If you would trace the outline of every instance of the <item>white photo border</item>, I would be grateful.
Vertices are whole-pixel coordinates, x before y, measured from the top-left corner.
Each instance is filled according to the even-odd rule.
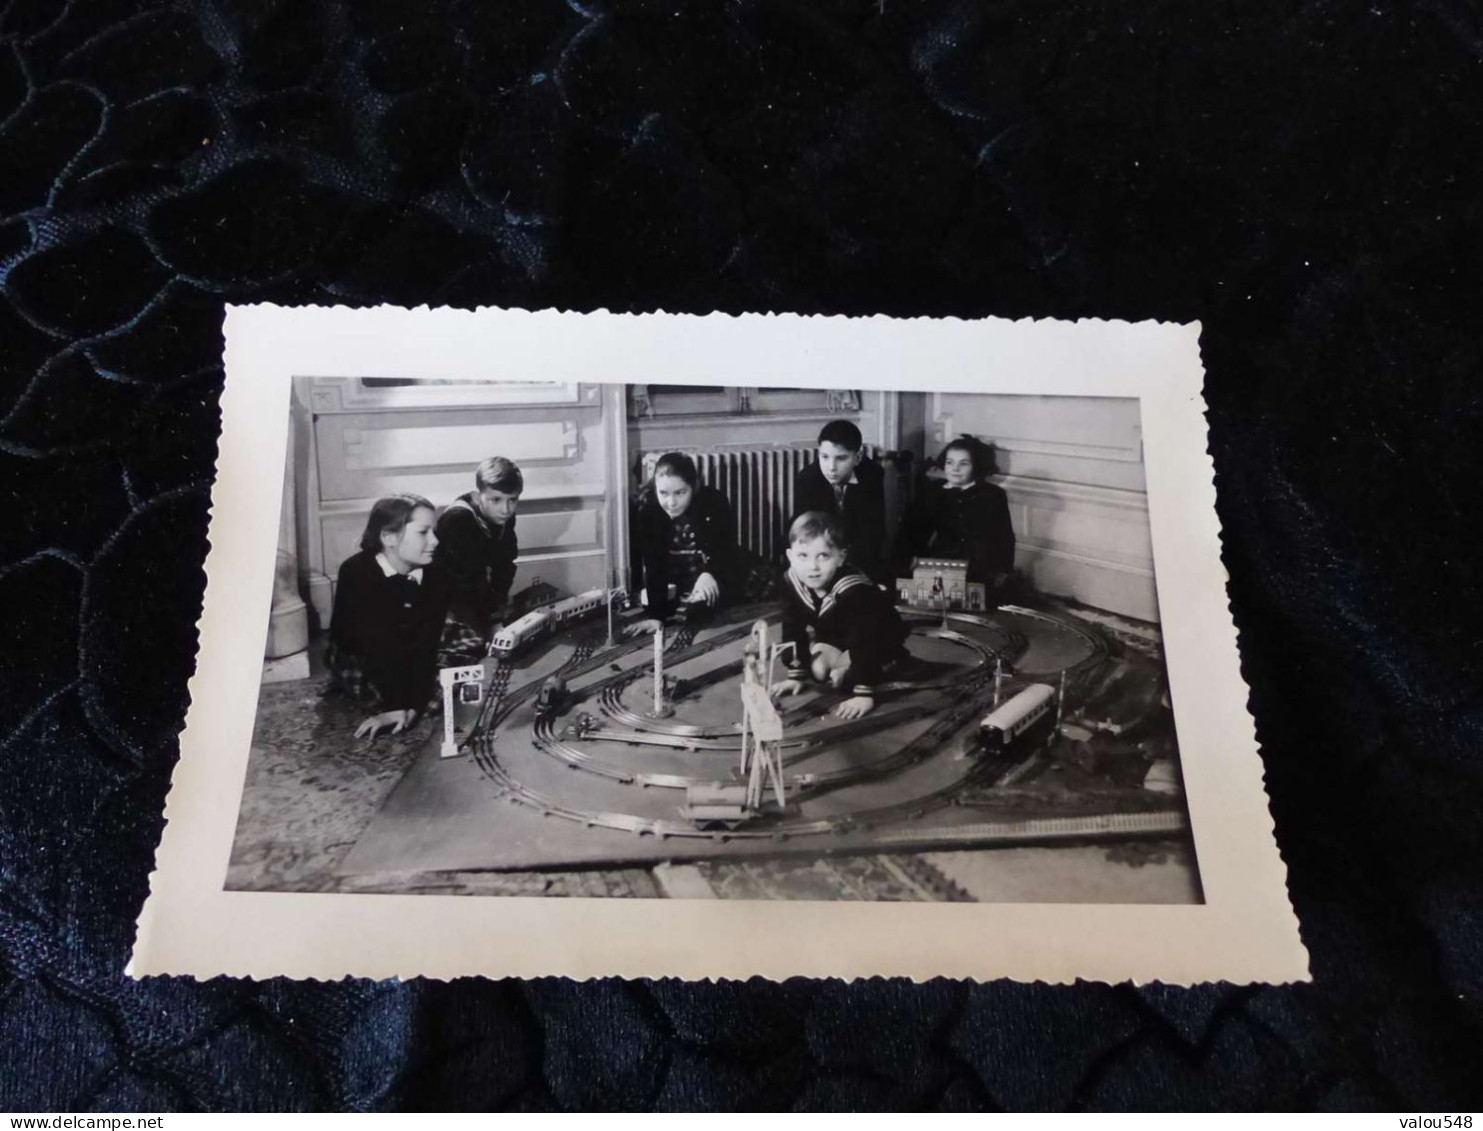
[[[198,663],[150,893],[140,918],[129,974],[316,978],[506,976],[750,978],[887,976],[1189,984],[1306,981],[1309,973],[1273,832],[1227,597],[1204,412],[1198,324],[818,317],[783,315],[631,315],[550,311],[248,306],[227,308],[222,432],[212,504]],[[356,374],[478,380],[493,357],[523,381],[791,386],[1140,398],[1157,592],[1188,807],[1205,903],[1194,905],[892,903],[499,897],[227,891],[223,889],[250,748],[274,575],[282,481],[264,469],[284,466],[291,378]]]

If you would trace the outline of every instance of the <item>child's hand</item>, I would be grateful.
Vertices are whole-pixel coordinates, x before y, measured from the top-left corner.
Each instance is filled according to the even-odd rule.
[[[374,739],[381,731],[386,730],[391,734],[400,733],[412,724],[416,717],[416,710],[403,709],[379,713],[365,720],[357,727],[354,738],[368,737]]]
[[[635,622],[623,630],[623,636],[627,638],[656,633],[662,629],[662,621],[654,618],[645,618]]]
[[[834,712],[835,716],[843,720],[854,720],[862,717],[874,708],[875,702],[873,698],[868,696],[857,696],[846,700],[839,704]]]
[[[796,679],[787,679],[773,683],[770,688],[770,695],[774,698],[790,695],[797,695],[803,691],[803,685],[801,681]]]
[[[696,604],[715,605],[720,595],[719,586],[716,580],[709,572],[701,574],[694,584],[687,600],[688,603]]]

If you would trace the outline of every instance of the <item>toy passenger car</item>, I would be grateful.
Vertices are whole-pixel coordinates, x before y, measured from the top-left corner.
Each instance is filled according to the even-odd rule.
[[[626,607],[626,592],[620,589],[606,590],[599,587],[530,611],[495,634],[489,649],[491,655],[504,659],[509,659],[529,644],[572,623],[579,621],[606,607],[607,601],[612,600],[616,609]]]
[[[999,752],[1017,744],[1033,734],[1047,736],[1054,725],[1056,689],[1046,684],[1031,684],[1003,703],[983,719],[980,725],[980,744],[985,750]]]

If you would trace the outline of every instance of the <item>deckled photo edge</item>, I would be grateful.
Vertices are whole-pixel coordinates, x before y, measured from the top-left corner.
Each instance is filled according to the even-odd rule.
[[[227,319],[227,376],[198,671],[149,900],[143,910],[131,974],[451,977],[466,973],[747,977],[908,975],[1063,981],[1288,981],[1308,978],[1271,826],[1224,588],[1204,420],[1197,328],[1160,324],[835,320],[773,316],[561,315],[543,312],[234,308]],[[1183,472],[1199,471],[1198,499],[1182,508],[1148,484],[1161,608],[1172,569],[1197,575],[1195,591],[1175,602],[1216,603],[1222,670],[1236,678],[1215,696],[1224,723],[1239,730],[1233,776],[1185,771],[1202,877],[1213,882],[1213,901],[1181,908],[1030,904],[956,905],[746,904],[339,894],[225,892],[220,887],[245,768],[271,584],[280,479],[265,469],[282,467],[291,377],[364,375],[565,380],[606,383],[667,378],[697,385],[791,386],[818,371],[863,388],[941,390],[955,365],[960,392],[1139,396],[1145,421],[1187,430],[1167,442]],[[1160,516],[1177,512],[1201,532],[1193,561],[1160,532]],[[1224,789],[1242,827],[1199,813],[1205,780]],[[1119,946],[1112,954],[1068,953],[1052,939],[1087,935],[1089,925]],[[1223,953],[1217,944],[1234,929],[1256,930],[1241,953]],[[732,936],[762,932],[774,946],[740,946]],[[276,949],[259,936],[285,930],[288,940]],[[691,939],[683,955],[665,945],[666,937]],[[1133,372],[1140,363],[1164,373],[1161,380]],[[1182,748],[1189,728],[1176,701]],[[936,936],[936,951],[923,953],[923,934]],[[1235,853],[1228,888],[1221,861]],[[1027,355],[1044,361],[1041,373],[1030,371]],[[220,578],[242,585],[228,598]]]

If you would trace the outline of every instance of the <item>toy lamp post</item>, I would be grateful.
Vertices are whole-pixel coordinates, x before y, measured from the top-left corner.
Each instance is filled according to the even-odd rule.
[[[607,635],[605,646],[609,650],[616,646],[616,640],[614,628],[614,601],[615,587],[612,583],[614,579],[614,573],[608,570],[605,574],[606,590]]]
[[[663,658],[664,638],[662,623],[654,629],[653,675],[653,705],[648,717],[657,718],[668,717],[673,714],[673,707],[667,702],[664,692]]]

